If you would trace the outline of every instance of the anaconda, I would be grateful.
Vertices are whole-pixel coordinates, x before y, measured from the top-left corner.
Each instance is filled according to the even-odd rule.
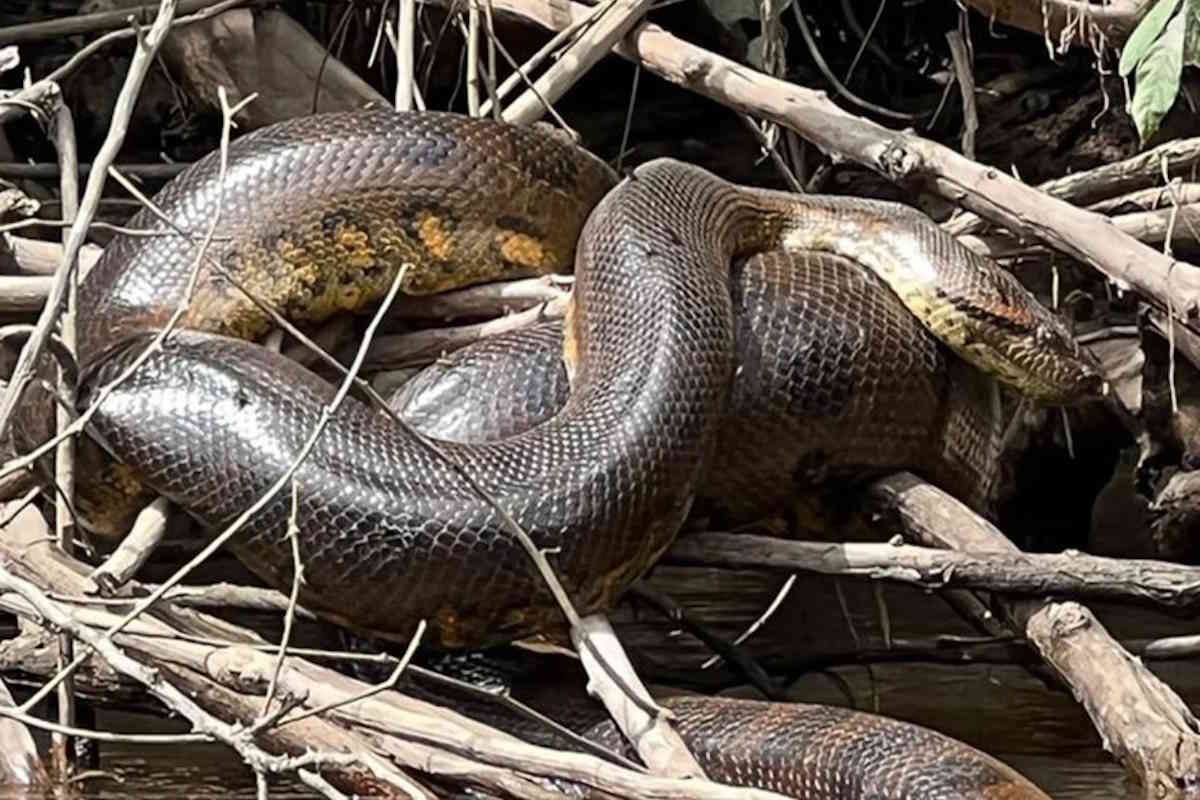
[[[306,572],[300,601],[320,614],[359,630],[404,638],[422,618],[430,623],[427,641],[445,647],[482,647],[556,625],[559,613],[504,519],[507,514],[548,552],[580,611],[603,609],[671,543],[690,507],[716,442],[735,368],[734,313],[727,274],[733,259],[780,247],[829,250],[868,265],[936,333],[964,357],[1042,399],[1068,399],[1092,390],[1100,380],[1061,324],[1003,271],[963,249],[917,212],[895,204],[789,195],[734,186],[698,168],[665,159],[645,164],[612,190],[613,176],[597,159],[544,134],[451,114],[326,114],[274,125],[237,140],[223,178],[215,154],[186,170],[155,199],[168,218],[188,236],[117,237],[80,288],[81,404],[99,403],[89,430],[122,465],[128,486],[141,483],[171,499],[211,529],[225,526],[290,470],[333,395],[331,387],[294,363],[249,341],[270,327],[270,317],[242,289],[294,320],[318,320],[337,310],[366,309],[408,263],[404,288],[417,293],[508,275],[566,268],[574,246],[576,281],[565,345],[574,383],[561,412],[527,432],[485,444],[443,444],[450,465],[404,428],[355,400],[343,404],[292,477],[296,492],[279,492],[230,543],[235,553],[271,585],[290,587],[293,561],[285,533],[293,517]],[[179,330],[109,392],[99,391],[134,363],[185,296],[190,301]],[[168,226],[146,212],[130,224],[164,234]],[[490,498],[465,485],[458,470],[468,471]],[[200,240],[212,223],[212,247],[202,255]]]

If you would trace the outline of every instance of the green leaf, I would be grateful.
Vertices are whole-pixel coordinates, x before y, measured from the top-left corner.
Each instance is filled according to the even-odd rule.
[[[1185,65],[1200,66],[1200,0],[1184,0],[1183,13],[1186,17],[1185,24],[1186,28],[1183,51],[1183,61]]]
[[[1180,0],[1158,0],[1154,7],[1144,16],[1123,47],[1119,64],[1119,72],[1121,76],[1129,76],[1147,55],[1179,5]]]
[[[1131,112],[1143,146],[1157,131],[1161,120],[1170,109],[1179,91],[1183,62],[1184,37],[1186,24],[1186,15],[1180,14],[1172,19],[1161,36],[1154,43],[1137,66]]]

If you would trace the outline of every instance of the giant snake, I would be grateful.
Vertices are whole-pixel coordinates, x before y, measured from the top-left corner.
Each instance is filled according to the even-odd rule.
[[[546,552],[580,612],[603,610],[652,565],[677,534],[697,495],[730,498],[746,481],[714,481],[708,468],[727,420],[742,418],[733,376],[750,372],[786,391],[754,412],[795,420],[867,397],[853,424],[876,424],[857,446],[884,469],[926,437],[977,428],[974,393],[949,390],[947,354],[914,335],[941,409],[908,427],[878,414],[914,403],[906,382],[871,361],[870,348],[834,346],[828,358],[786,359],[796,343],[836,331],[837,314],[850,313],[857,334],[885,317],[889,346],[908,347],[896,299],[960,356],[1037,399],[1065,403],[1094,392],[1101,379],[1061,322],[996,265],[964,249],[921,214],[896,204],[737,187],[695,167],[664,159],[641,165],[620,183],[602,161],[550,134],[451,114],[368,112],[314,116],[272,125],[233,142],[223,180],[218,153],[203,159],[171,182],[155,199],[171,224],[144,210],[129,225],[166,235],[117,236],[80,287],[79,317],[80,403],[85,407],[142,352],[186,297],[180,328],[102,401],[88,431],[116,461],[80,485],[79,511],[94,527],[110,527],[150,487],[214,530],[228,524],[289,469],[334,389],[298,364],[253,342],[273,325],[264,302],[294,322],[312,322],[377,303],[404,267],[403,290],[423,294],[494,278],[575,269],[575,284],[561,345],[570,386],[536,425],[482,441],[442,441],[436,454],[405,427],[366,404],[349,398],[294,475],[295,492],[280,492],[229,544],[238,557],[272,586],[290,588],[294,558],[285,534],[293,517],[305,573],[300,602],[326,617],[360,631],[402,639],[426,619],[429,643],[446,648],[487,647],[561,625],[560,612],[504,518],[508,514]],[[755,783],[743,765],[769,739],[787,738],[774,705],[759,715],[717,700],[685,702],[675,713],[713,778]],[[948,757],[920,774],[905,797],[1042,797],[1019,775],[952,741]],[[816,789],[805,783],[807,760],[772,788],[803,798],[873,797],[847,785]],[[982,475],[992,452],[965,434],[944,453]],[[780,445],[802,453],[815,428],[793,423]],[[893,746],[888,720],[861,715],[860,746],[872,729]],[[826,436],[817,452],[837,463],[836,441],[852,432]],[[933,771],[946,773],[942,790],[923,783]],[[808,255],[761,255],[782,248]],[[38,423],[17,433],[34,440]],[[216,221],[204,256],[204,233]]]

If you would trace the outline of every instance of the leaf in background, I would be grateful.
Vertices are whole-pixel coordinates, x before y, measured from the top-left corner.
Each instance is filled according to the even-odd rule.
[[[1183,55],[1183,61],[1185,65],[1200,66],[1200,0],[1184,0],[1183,13],[1185,17],[1185,33]]]
[[[1174,17],[1138,64],[1135,79],[1135,91],[1132,103],[1131,113],[1143,145],[1155,134],[1162,119],[1172,106],[1179,91],[1183,62],[1184,38],[1187,15],[1181,14]]]
[[[761,0],[704,0],[714,18],[727,28],[742,19],[757,20],[761,19]],[[780,16],[789,4],[788,2],[778,2],[773,9],[773,16]]]
[[[763,51],[766,43],[766,39],[762,34],[755,37],[749,42],[746,59],[749,64],[753,66],[758,70],[767,71],[763,58]],[[786,46],[788,38],[786,29],[780,28],[780,32],[783,46]]]
[[[1119,72],[1121,76],[1128,76],[1148,54],[1179,4],[1179,0],[1158,0],[1154,7],[1144,16],[1123,47],[1119,64]],[[712,3],[723,0],[708,0]]]

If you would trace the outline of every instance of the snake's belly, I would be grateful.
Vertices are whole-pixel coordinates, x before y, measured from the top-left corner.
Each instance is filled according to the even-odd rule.
[[[717,524],[734,524],[784,509],[797,495],[844,486],[898,470],[913,470],[978,508],[985,508],[997,475],[1000,422],[988,377],[956,358],[920,325],[887,287],[852,260],[820,252],[771,252],[756,256],[735,268],[732,277],[737,363],[729,409],[720,426],[716,455],[700,486],[699,502],[718,517]],[[401,417],[430,436],[460,442],[501,440],[550,419],[566,401],[570,388],[562,360],[562,325],[554,320],[480,341],[437,361],[400,388],[389,403]]]

